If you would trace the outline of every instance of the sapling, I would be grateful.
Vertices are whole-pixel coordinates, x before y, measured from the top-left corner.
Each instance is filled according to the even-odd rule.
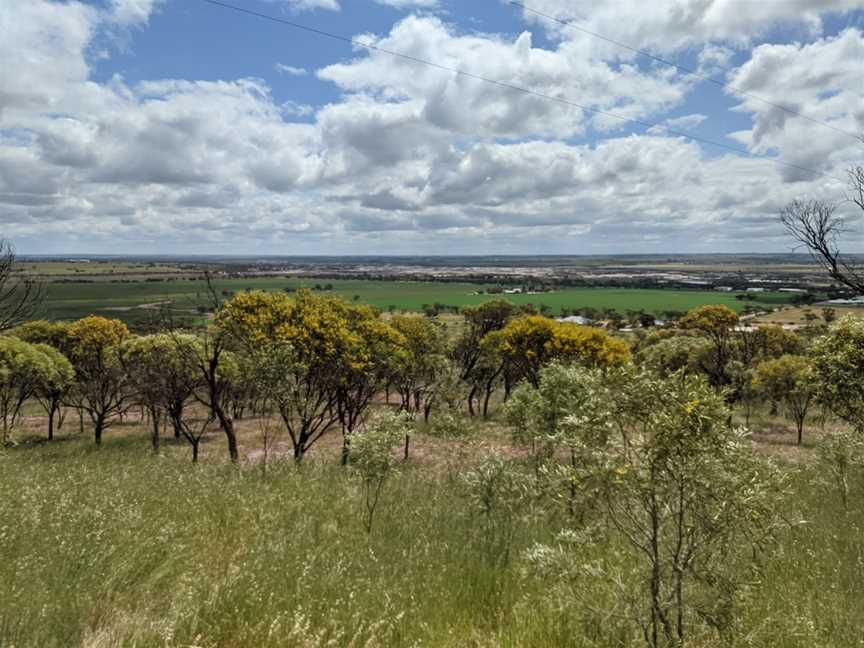
[[[528,555],[546,574],[556,562],[579,609],[596,599],[596,590],[586,589],[585,560],[601,546],[614,546],[620,550],[589,570],[608,575],[595,582],[613,587],[614,597],[625,603],[619,612],[628,616],[651,647],[684,645],[694,637],[713,630],[721,639],[729,636],[738,617],[734,612],[744,584],[741,577],[782,524],[777,515],[782,483],[770,467],[755,458],[743,433],[729,427],[725,394],[710,387],[704,379],[680,372],[663,379],[652,372],[629,369],[606,377],[615,389],[589,388],[592,397],[583,402],[599,401],[593,412],[581,406],[560,419],[559,433],[571,437],[578,450],[571,477],[578,494],[588,494],[593,503],[590,527],[569,536],[573,542],[537,547]],[[579,394],[591,382],[575,374],[549,376],[574,382],[572,393]]]
[[[380,502],[383,488],[396,469],[397,463],[394,453],[410,430],[411,424],[410,418],[403,414],[386,413],[370,423],[364,431],[353,434],[350,467],[360,481],[363,495],[363,511],[364,525],[367,533],[371,533],[376,511]]]
[[[848,508],[849,486],[850,474],[854,468],[864,465],[864,440],[859,433],[846,431],[827,436],[818,446],[818,455],[820,461],[840,495],[844,508]]]
[[[479,513],[482,521],[480,538],[484,543],[487,554],[492,560],[505,565],[509,563],[516,519],[529,501],[533,488],[533,479],[528,475],[500,457],[486,458],[479,466],[461,475],[473,511]]]

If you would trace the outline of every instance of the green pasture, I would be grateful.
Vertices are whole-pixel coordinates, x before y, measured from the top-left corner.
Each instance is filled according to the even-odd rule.
[[[332,285],[332,294],[387,310],[418,311],[435,304],[459,307],[477,304],[495,298],[505,298],[518,305],[531,303],[539,308],[545,305],[553,315],[563,310],[590,307],[601,309],[611,308],[623,313],[629,310],[643,310],[659,314],[668,310],[685,311],[706,304],[725,304],[740,311],[748,304],[775,306],[789,302],[791,295],[772,293],[758,294],[756,302],[744,302],[736,299],[734,294],[709,291],[601,288],[569,288],[550,293],[502,295],[477,294],[492,286],[464,283],[457,283],[269,278],[248,278],[216,280],[215,286],[222,299],[243,290],[260,290],[277,291]],[[134,323],[157,311],[159,303],[170,302],[173,309],[194,314],[197,305],[207,302],[204,282],[200,280],[157,281],[70,283],[57,282],[48,284],[42,310],[43,317],[59,320],[75,319],[92,314],[116,317]]]

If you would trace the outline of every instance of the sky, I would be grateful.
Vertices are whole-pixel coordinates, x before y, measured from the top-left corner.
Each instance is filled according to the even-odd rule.
[[[776,214],[791,199],[835,200],[854,226],[856,214],[844,200],[846,168],[864,162],[864,115],[864,0],[614,0],[523,0],[521,7],[506,0],[223,0],[238,7],[354,40],[347,42],[199,0],[0,0],[0,234],[24,254],[230,254],[293,255],[745,253],[791,251]],[[698,72],[696,77],[658,58]]]

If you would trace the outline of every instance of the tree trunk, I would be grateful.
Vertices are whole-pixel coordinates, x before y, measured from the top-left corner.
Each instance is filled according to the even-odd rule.
[[[152,428],[152,447],[154,454],[158,454],[160,449],[159,411],[154,409],[155,410],[147,412],[151,416]]]
[[[404,454],[403,458],[406,462],[409,458],[410,444],[410,435],[405,434],[405,438],[404,449]]]
[[[193,457],[192,460],[193,464],[198,463],[199,449],[199,439],[192,442]]]
[[[483,418],[488,420],[489,412],[489,406],[492,394],[494,390],[494,386],[491,381],[487,385],[485,389],[485,393],[483,405]]]
[[[99,415],[94,422],[94,439],[97,446],[102,444],[102,435],[104,428],[104,415]]]
[[[650,592],[651,596],[651,644],[653,648],[657,648],[659,644],[660,602],[660,572],[658,543],[659,527],[658,516],[655,503],[652,496],[652,505],[650,510],[651,522],[651,552],[650,556],[651,562]]]
[[[221,406],[216,406],[214,409],[222,429],[226,437],[230,461],[235,464],[239,463],[239,453],[236,435],[232,420],[226,415]]]
[[[48,440],[53,442],[54,436],[54,422],[55,418],[56,406],[52,404],[49,410],[48,415]]]
[[[476,415],[474,407],[474,400],[478,389],[476,385],[473,385],[471,390],[468,396],[468,401],[469,415],[474,418]]]
[[[343,441],[341,453],[341,464],[343,467],[348,465],[349,461],[349,455],[350,447],[349,434],[343,430]]]
[[[171,420],[175,439],[180,439],[182,433],[181,422],[184,408],[182,402],[178,406],[176,403],[172,405],[168,415]]]

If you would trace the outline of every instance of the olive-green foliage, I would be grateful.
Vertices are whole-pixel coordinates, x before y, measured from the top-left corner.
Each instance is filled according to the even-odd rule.
[[[10,441],[12,432],[19,420],[24,403],[30,398],[47,391],[69,379],[69,364],[62,355],[45,346],[30,344],[16,337],[8,336],[0,336],[0,425],[2,425],[2,440],[4,444]]]
[[[67,357],[54,347],[47,344],[34,344],[35,348],[47,357],[48,363],[40,384],[36,391],[37,397],[48,396],[55,393],[63,393],[74,384],[75,376],[74,369]]]
[[[729,416],[724,397],[700,378],[680,373],[665,378],[629,368],[610,374],[543,372],[539,392],[548,378],[554,398],[540,397],[538,424],[547,419],[546,429],[574,443],[579,453],[572,465],[573,494],[590,494],[580,505],[593,504],[593,526],[563,533],[557,545],[538,547],[532,557],[542,575],[565,574],[565,586],[590,615],[596,611],[592,601],[598,587],[615,589],[616,608],[610,612],[629,618],[652,646],[678,646],[695,636],[729,637],[736,632],[737,605],[756,549],[761,548],[780,526],[773,512],[780,493],[779,482],[753,455],[744,437],[726,424]],[[602,565],[584,561],[583,554],[591,554],[597,544],[622,546],[616,561],[608,556]]]
[[[160,334],[147,336],[128,338],[121,346],[120,351],[121,359],[139,398],[144,404],[167,411],[174,402],[185,402],[189,397],[197,379],[195,360],[199,352],[200,342],[196,337],[186,334]]]
[[[849,505],[850,484],[856,472],[859,472],[864,465],[864,439],[859,432],[845,430],[826,436],[817,447],[820,464],[823,469],[823,477],[827,477],[828,482],[839,495],[845,510]]]
[[[852,316],[846,316],[837,322],[826,335],[816,340],[811,351],[817,376],[819,397],[821,401],[827,405],[835,415],[845,420],[859,432],[864,434],[864,321]]]
[[[358,476],[362,484],[364,507],[364,521],[367,532],[371,533],[375,512],[378,507],[384,486],[396,468],[395,450],[412,427],[412,422],[406,414],[402,413],[397,414],[388,412],[373,421],[361,432],[352,435],[351,444],[351,468]]]
[[[699,363],[700,368],[707,376],[712,385],[716,387],[721,387],[729,384],[730,380],[727,371],[727,364],[731,360],[733,352],[733,332],[739,321],[737,313],[729,307],[721,305],[708,305],[691,310],[680,322],[682,328],[696,332],[710,342],[710,348],[704,358],[700,358]]]
[[[52,322],[41,320],[35,320],[24,323],[12,332],[15,336],[32,344],[47,344],[68,355],[71,349],[70,325],[66,323]]]
[[[805,340],[794,332],[786,330],[779,326],[771,325],[760,326],[754,331],[742,331],[737,337],[737,343],[736,354],[741,361],[748,365],[752,365],[761,361],[778,358],[785,355],[802,355],[805,351]]]
[[[511,561],[513,540],[520,518],[528,513],[531,505],[538,496],[537,480],[531,475],[512,462],[499,457],[486,457],[479,465],[463,473],[461,478],[472,513],[478,520],[479,531],[478,540],[480,545],[485,547],[487,559],[494,564],[506,565]]]
[[[438,323],[428,318],[414,315],[397,315],[392,318],[392,325],[402,338],[401,352],[392,367],[390,378],[392,384],[400,395],[402,408],[408,412],[428,415],[435,395],[439,376],[447,369],[446,342],[443,330]]]
[[[121,362],[120,349],[123,342],[129,337],[130,333],[126,325],[117,320],[94,316],[90,316],[73,323],[69,329],[69,357],[76,371],[76,385],[75,396],[77,406],[88,415],[94,426],[94,439],[97,444],[101,443],[103,431],[114,422],[114,416],[122,412],[129,399],[128,376]]]
[[[55,420],[66,398],[75,387],[75,371],[70,361],[56,348],[47,344],[37,344],[34,346],[48,358],[47,370],[44,374],[35,392],[34,396],[48,416],[48,439],[53,440],[54,436]]]
[[[706,352],[709,344],[706,340],[690,335],[679,335],[672,337],[667,337],[640,348],[635,358],[637,363],[665,375],[684,369],[690,372],[700,372],[699,358]]]
[[[121,361],[137,400],[142,405],[147,408],[150,414],[153,433],[152,440],[154,451],[159,451],[160,419],[169,419],[177,435],[185,437],[196,445],[189,435],[189,427],[185,425],[184,410],[199,383],[198,359],[201,354],[201,341],[190,334],[159,334],[130,338],[124,341],[120,348]]]
[[[539,383],[536,388],[526,382],[517,388],[506,408],[507,417],[521,441],[544,441],[567,447],[582,445],[584,436],[601,435],[604,439],[609,430],[608,402],[609,398],[607,393],[609,386],[604,371],[552,363],[539,371]]]
[[[795,422],[798,434],[798,443],[801,444],[804,424],[815,398],[817,390],[816,377],[811,360],[805,356],[784,355],[776,359],[764,361],[756,367],[753,378],[753,384],[756,390],[772,401],[782,403],[786,409],[789,417]]]

